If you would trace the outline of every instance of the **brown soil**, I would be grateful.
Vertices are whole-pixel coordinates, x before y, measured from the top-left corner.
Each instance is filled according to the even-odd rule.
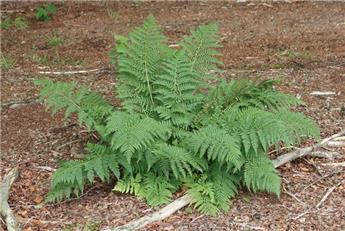
[[[49,188],[51,172],[36,168],[41,165],[56,168],[58,160],[71,158],[82,149],[83,144],[90,138],[80,126],[74,126],[75,120],[64,121],[62,113],[53,117],[40,105],[34,102],[39,90],[31,81],[37,78],[50,78],[56,80],[73,81],[87,85],[111,98],[116,80],[114,70],[110,67],[107,53],[113,45],[113,34],[125,34],[151,14],[155,16],[172,43],[177,41],[197,25],[210,21],[218,21],[221,29],[225,75],[230,78],[282,78],[279,89],[301,97],[306,103],[305,107],[297,108],[318,121],[324,138],[345,128],[345,4],[340,2],[327,3],[315,2],[269,3],[189,2],[133,3],[129,1],[108,3],[76,2],[57,3],[58,11],[50,22],[36,22],[34,12],[39,3],[21,2],[2,2],[2,16],[24,16],[28,21],[28,30],[1,30],[1,52],[14,58],[16,62],[14,68],[1,71],[1,103],[8,106],[3,106],[1,112],[1,149],[0,178],[14,166],[19,166],[20,177],[12,187],[9,203],[25,230],[80,230],[84,226],[95,229],[118,226],[152,211],[145,203],[131,196],[111,192],[112,185],[97,184],[88,190],[81,198],[54,205],[39,206]],[[151,225],[148,230],[345,230],[345,184],[338,186],[318,210],[314,208],[328,189],[345,178],[344,169],[328,167],[322,164],[332,161],[326,159],[304,158],[280,168],[284,189],[280,200],[269,194],[253,194],[243,190],[235,200],[229,213],[214,217],[206,216],[184,210],[178,212],[166,220]],[[107,67],[109,71],[96,74],[84,74],[64,76],[42,76],[37,73],[43,67],[53,70],[69,70]],[[46,38],[55,33],[64,39],[63,45],[55,49],[46,45]],[[313,91],[335,91],[335,96],[322,98],[309,95]],[[304,190],[306,186],[323,176],[336,171],[342,171],[318,182]],[[107,7],[118,13],[118,17],[113,21],[107,13]],[[32,103],[9,106],[9,102],[25,100]],[[344,156],[332,162],[345,162],[345,148],[337,150]],[[14,13],[10,10],[20,10]],[[0,223],[0,229],[5,227]]]

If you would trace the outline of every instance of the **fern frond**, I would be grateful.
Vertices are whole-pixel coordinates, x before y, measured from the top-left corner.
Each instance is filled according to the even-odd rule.
[[[162,106],[163,105],[170,107],[174,104],[184,103],[187,104],[198,102],[202,96],[200,94],[193,94],[197,89],[204,85],[201,81],[197,79],[198,75],[196,72],[192,71],[191,62],[187,60],[183,52],[178,52],[172,56],[167,59],[163,64],[163,74],[157,76],[154,82],[156,95],[155,96]]]
[[[215,56],[220,56],[220,52],[215,49],[222,47],[219,43],[219,39],[218,26],[216,23],[209,23],[211,24],[199,26],[195,31],[192,31],[192,35],[184,39],[181,44],[183,48],[187,53],[187,55],[192,64],[192,70],[195,71],[201,75],[201,77],[209,76],[209,71],[218,71],[217,64],[223,64]]]
[[[104,127],[104,123],[105,119],[110,115],[113,110],[113,106],[107,102],[99,95],[91,91],[84,87],[78,89],[75,83],[54,82],[50,80],[35,80],[34,83],[43,87],[40,93],[40,98],[46,101],[47,107],[49,109],[51,109],[53,114],[65,108],[65,117],[69,117],[72,113],[77,112],[79,121],[87,126],[89,130],[97,130],[103,137],[105,132]]]
[[[196,171],[202,172],[206,167],[206,163],[201,159],[197,156],[192,155],[192,154],[182,147],[172,146],[165,143],[162,143],[155,145],[155,146],[152,152],[159,158],[158,164],[166,164],[163,162],[168,162],[171,170],[176,179],[185,178],[187,174],[192,175],[193,172]]]
[[[214,126],[209,126],[199,130],[189,137],[187,137],[185,142],[188,147],[192,152],[200,155],[201,157],[206,156],[209,161],[217,160],[220,165],[225,164],[229,166],[234,166],[237,170],[242,166],[240,146],[237,139],[229,134],[224,130],[218,127]]]
[[[306,137],[311,138],[320,139],[320,131],[316,123],[312,120],[306,117],[303,113],[299,113],[286,110],[280,110],[282,111],[275,112],[275,115],[279,120],[284,121],[285,127],[286,127],[285,132],[286,136],[290,137],[289,140],[291,140],[290,146],[291,145],[298,143],[301,139]]]
[[[102,145],[96,144],[88,144],[87,146],[90,154],[86,156],[84,160],[72,160],[64,162],[53,175],[51,184],[52,190],[47,196],[46,201],[51,202],[58,201],[64,198],[69,198],[72,193],[78,195],[78,193],[83,191],[84,185],[87,179],[91,183],[93,183],[96,176],[100,178],[103,181],[108,181],[112,172],[118,179],[120,176],[119,167],[120,163],[124,162],[120,155],[116,152],[110,148]]]
[[[201,81],[197,79],[197,73],[192,71],[191,62],[187,60],[183,52],[177,52],[175,55],[171,56],[164,62],[161,75],[158,75],[154,82],[155,93],[154,98],[158,100],[158,105],[155,110],[158,112],[160,119],[169,120],[175,125],[186,128],[191,122],[193,115],[193,111],[200,105],[203,95],[198,90],[204,85]]]
[[[117,149],[121,152],[125,154],[130,161],[130,157],[131,158],[135,151],[142,151],[146,148],[151,146],[155,142],[162,140],[166,140],[170,133],[169,127],[151,118],[147,117],[142,118],[137,114],[129,114],[125,112],[113,112],[111,116],[108,118],[108,122],[106,126],[107,134],[112,134],[111,141],[111,145],[113,149]]]
[[[248,80],[233,80],[229,82],[223,81],[212,90],[209,95],[205,106],[205,110],[213,113],[217,111],[222,113],[227,110],[237,107],[241,108],[254,107],[264,110],[273,111],[288,109],[292,106],[303,104],[303,102],[295,97],[289,95],[275,90],[272,85],[278,81],[273,81],[265,80],[258,83],[253,82]]]
[[[240,181],[238,176],[228,174],[226,170],[222,168],[217,164],[212,164],[207,172],[197,179],[193,178],[189,178],[186,183],[189,188],[187,192],[191,197],[192,201],[195,205],[196,209],[202,213],[210,214],[211,215],[215,215],[219,213],[221,208],[224,211],[228,211],[229,208],[230,198],[234,197],[237,193],[237,188]]]
[[[148,173],[145,177],[143,181],[145,193],[144,197],[150,206],[157,206],[169,202],[172,196],[172,193],[176,191],[176,186],[170,183],[169,182],[166,178],[161,175],[155,175],[151,173],[152,174]]]
[[[249,155],[244,166],[244,182],[247,188],[255,192],[259,191],[263,191],[275,193],[279,198],[280,194],[280,178],[277,171],[274,167],[271,161],[265,153],[262,153],[258,155]]]
[[[256,153],[265,152],[273,145],[279,146],[279,142],[283,142],[285,145],[290,146],[296,144],[303,137],[308,137],[319,138],[319,132],[314,122],[307,118],[303,114],[286,111],[286,110],[270,112],[254,108],[239,109],[234,107],[233,109],[227,111],[224,118],[225,129],[232,134],[236,134],[240,139],[241,144],[245,154],[252,152]]]
[[[128,110],[137,109],[141,110],[142,104],[146,107],[151,107],[154,103],[152,82],[160,71],[162,62],[170,50],[165,43],[166,39],[160,32],[159,28],[156,23],[154,18],[150,15],[142,26],[135,29],[129,34],[125,49],[125,55],[122,55],[119,60],[118,69],[120,85],[117,89],[119,95],[119,99],[122,99],[124,103],[124,108]],[[145,102],[137,102],[138,99]]]
[[[146,174],[137,174],[135,177],[131,175],[126,175],[123,179],[119,180],[113,190],[113,191],[117,191],[123,193],[130,193],[135,195],[140,198],[145,199],[150,206],[157,206],[169,202],[173,192],[176,191],[176,186],[168,182],[168,180],[164,177],[159,175],[155,175],[151,173]]]
[[[227,129],[229,133],[234,134],[238,137],[241,143],[242,149],[246,155],[250,152],[258,153],[259,152],[266,152],[271,145],[277,144],[281,141],[285,141],[286,143],[290,143],[290,137],[284,133],[286,128],[284,122],[275,117],[273,113],[254,108],[238,109],[235,108],[231,110],[228,110],[225,116],[225,129]]]

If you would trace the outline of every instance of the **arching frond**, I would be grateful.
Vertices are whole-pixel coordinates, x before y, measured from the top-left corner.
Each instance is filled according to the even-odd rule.
[[[216,50],[222,46],[219,44],[219,40],[218,25],[215,23],[209,23],[211,24],[203,25],[199,26],[195,31],[192,31],[192,35],[184,39],[181,44],[187,53],[188,57],[192,64],[192,70],[198,72],[202,78],[209,76],[212,71],[218,71],[217,64],[223,64],[215,57],[220,56],[220,51]]]
[[[241,166],[241,153],[239,144],[237,138],[230,135],[224,130],[218,127],[214,126],[208,126],[210,127],[203,128],[189,137],[187,137],[185,142],[189,149],[193,152],[201,156],[201,157],[205,156],[210,161],[216,160],[221,165],[225,164],[228,165],[233,166],[238,170]]]
[[[155,142],[167,139],[170,133],[169,128],[162,123],[158,122],[151,118],[147,117],[142,117],[138,114],[129,114],[125,112],[113,112],[111,116],[108,118],[108,122],[106,126],[107,134],[111,134],[111,144],[112,148],[118,150],[126,155],[129,160],[135,151],[141,151],[151,146]]]
[[[142,26],[135,29],[129,34],[128,39],[124,44],[128,47],[124,47],[125,54],[121,55],[118,65],[118,69],[120,85],[118,86],[117,90],[119,94],[119,99],[123,100],[124,106],[127,110],[143,112],[146,108],[154,106],[153,91],[153,82],[155,78],[160,72],[163,60],[169,52],[169,49],[165,43],[166,39],[160,32],[160,30],[156,23],[154,18],[150,15]]]
[[[265,153],[261,153],[258,155],[249,155],[246,162],[244,166],[244,182],[248,189],[252,190],[253,192],[262,191],[270,192],[275,193],[278,197],[280,194],[280,178],[277,171],[274,167],[271,161]]]

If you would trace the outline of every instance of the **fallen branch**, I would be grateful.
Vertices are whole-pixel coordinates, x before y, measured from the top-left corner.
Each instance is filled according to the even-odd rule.
[[[285,164],[291,161],[309,154],[315,151],[317,151],[321,149],[322,147],[327,145],[331,142],[336,138],[341,137],[345,135],[345,130],[342,130],[342,131],[330,137],[324,139],[320,142],[312,146],[296,150],[280,156],[276,159],[272,161],[274,165],[276,168]]]
[[[5,176],[0,186],[0,214],[1,216],[4,220],[7,226],[7,230],[10,231],[20,231],[19,227],[15,218],[15,216],[9,206],[8,201],[10,188],[11,186],[18,176],[18,169],[14,168]]]
[[[188,195],[184,195],[166,206],[160,210],[157,211],[152,214],[147,215],[136,220],[132,221],[127,224],[114,228],[105,229],[102,231],[117,231],[126,230],[130,231],[139,229],[147,225],[160,220],[164,219],[191,203],[191,199]],[[328,143],[334,139],[345,135],[345,130],[344,130],[330,137],[326,138],[320,142],[310,147],[300,149],[288,153],[283,155],[272,161],[275,168],[277,168],[291,161],[309,154],[314,151],[318,150]]]
[[[168,217],[180,209],[191,203],[191,198],[187,195],[183,195],[185,196],[180,197],[160,210],[151,214],[145,216],[137,220],[135,220],[125,225],[115,228],[105,229],[102,231],[125,231],[136,230],[156,221],[161,220]]]
[[[336,95],[336,92],[328,91],[314,91],[310,93],[310,95],[315,96],[332,96]]]
[[[42,74],[46,74],[63,75],[80,74],[89,73],[93,73],[97,72],[96,73],[104,72],[108,69],[106,68],[100,68],[96,69],[85,70],[71,71],[40,71],[37,73]]]
[[[339,163],[329,163],[321,164],[324,166],[339,167],[345,167],[345,162],[341,162]]]
[[[33,104],[38,103],[37,98],[38,100],[38,97],[34,97],[34,98],[25,99],[23,100],[19,100],[9,101],[1,104],[1,107],[5,107],[14,108],[21,106]]]
[[[315,151],[317,152],[313,152],[309,154],[309,155],[313,157],[326,158],[332,160],[336,159],[341,158],[342,155],[340,153],[331,151]]]
[[[327,146],[332,147],[344,147],[345,146],[345,142],[343,141],[335,141],[337,140],[328,142]]]

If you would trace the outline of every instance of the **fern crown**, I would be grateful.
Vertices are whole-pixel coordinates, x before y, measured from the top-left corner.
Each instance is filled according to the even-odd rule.
[[[265,191],[280,195],[280,176],[267,155],[269,150],[296,144],[306,137],[319,138],[319,131],[314,122],[300,113],[291,112],[291,107],[301,104],[300,100],[274,89],[275,80],[267,80],[259,82],[244,80],[233,80],[227,81],[216,78],[221,66],[218,26],[215,22],[200,26],[181,41],[179,50],[168,47],[167,38],[161,34],[160,29],[151,15],[142,26],[136,28],[126,36],[117,36],[116,47],[111,51],[112,63],[117,65],[117,98],[123,102],[120,107],[113,106],[97,93],[73,83],[54,82],[50,80],[38,80],[34,82],[42,87],[40,95],[50,110],[54,113],[64,109],[66,117],[76,114],[81,124],[100,137],[99,143],[91,143],[87,145],[88,154],[82,159],[65,161],[53,175],[51,189],[47,197],[48,202],[60,201],[73,195],[78,195],[83,191],[85,184],[92,184],[95,180],[108,181],[114,177],[118,178],[114,190],[125,193],[132,193],[145,200],[153,207],[169,202],[173,193],[183,187],[190,196],[196,209],[202,213],[215,214],[229,209],[229,200],[235,196],[239,187],[243,186],[254,192]],[[216,83],[210,85],[210,78]]]

